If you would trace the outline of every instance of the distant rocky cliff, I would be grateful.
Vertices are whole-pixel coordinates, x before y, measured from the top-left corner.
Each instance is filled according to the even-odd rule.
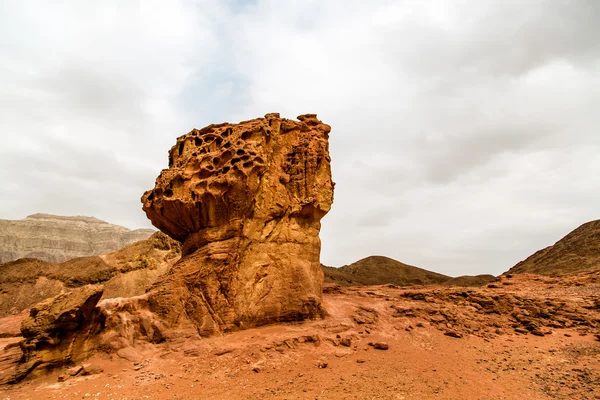
[[[161,232],[156,232],[147,239],[139,241],[107,255],[82,257],[59,263],[50,263],[34,259],[21,259],[0,265],[0,318],[10,314],[15,314],[33,306],[37,303],[58,295],[62,292],[87,285],[102,284],[104,288],[103,298],[129,297],[141,295],[161,276],[165,274],[181,256],[181,244],[171,239]]]
[[[45,214],[33,214],[22,220],[0,220],[0,264],[22,258],[34,258],[50,262],[62,262],[77,257],[107,254],[122,248],[137,241],[146,239],[156,231],[149,229],[142,229],[132,230],[91,217],[77,216],[70,217]]]

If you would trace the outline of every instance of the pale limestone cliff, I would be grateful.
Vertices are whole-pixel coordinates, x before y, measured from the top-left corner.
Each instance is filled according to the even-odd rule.
[[[72,258],[107,254],[137,241],[147,239],[154,231],[150,229],[142,229],[132,230],[91,217],[75,216],[71,217],[46,214],[33,214],[22,220],[0,220],[0,264],[22,258],[34,258],[53,263],[66,261]]]

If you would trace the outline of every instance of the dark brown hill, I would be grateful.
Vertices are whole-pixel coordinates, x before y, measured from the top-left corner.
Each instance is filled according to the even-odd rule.
[[[104,298],[127,297],[143,294],[157,278],[167,272],[173,263],[179,259],[181,252],[181,245],[161,232],[156,232],[150,238],[134,243],[108,255],[75,258],[61,263],[49,263],[41,260],[25,258],[0,265],[0,317],[19,312],[45,299],[58,295],[62,290],[90,284],[104,284]]]
[[[538,251],[525,260],[520,262],[506,272],[511,274],[522,273],[530,273],[542,275],[569,275],[591,270],[600,269],[600,220],[595,220],[582,225],[561,239],[553,245]]]
[[[415,285],[438,284],[443,283],[451,279],[451,277],[409,265],[400,262],[384,256],[371,256],[349,265],[338,268],[327,267],[323,266],[326,283],[335,283],[342,286],[363,285],[370,285],[393,284],[401,286]]]

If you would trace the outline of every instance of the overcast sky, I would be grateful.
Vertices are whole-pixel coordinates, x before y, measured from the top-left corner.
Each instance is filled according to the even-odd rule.
[[[167,152],[181,134],[212,123],[237,122],[277,111],[286,119],[313,112],[332,127],[330,146],[336,191],[332,212],[322,221],[322,263],[339,267],[370,255],[385,255],[400,261],[450,275],[489,273],[499,274],[537,250],[551,244],[582,223],[600,217],[600,0],[356,1],[350,0],[194,1],[59,1],[6,0],[0,2],[0,219],[20,219],[35,212],[93,216],[131,228],[151,226],[141,208],[140,198],[167,164]]]

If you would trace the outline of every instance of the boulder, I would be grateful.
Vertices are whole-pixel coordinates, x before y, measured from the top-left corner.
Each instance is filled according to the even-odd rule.
[[[29,316],[22,321],[21,330],[24,339],[19,344],[23,353],[22,362],[16,369],[14,381],[18,381],[32,372],[36,373],[53,369],[87,359],[98,346],[97,337],[104,324],[104,316],[96,306],[103,293],[102,287],[88,285],[60,294],[53,298],[48,299],[32,307]]]

